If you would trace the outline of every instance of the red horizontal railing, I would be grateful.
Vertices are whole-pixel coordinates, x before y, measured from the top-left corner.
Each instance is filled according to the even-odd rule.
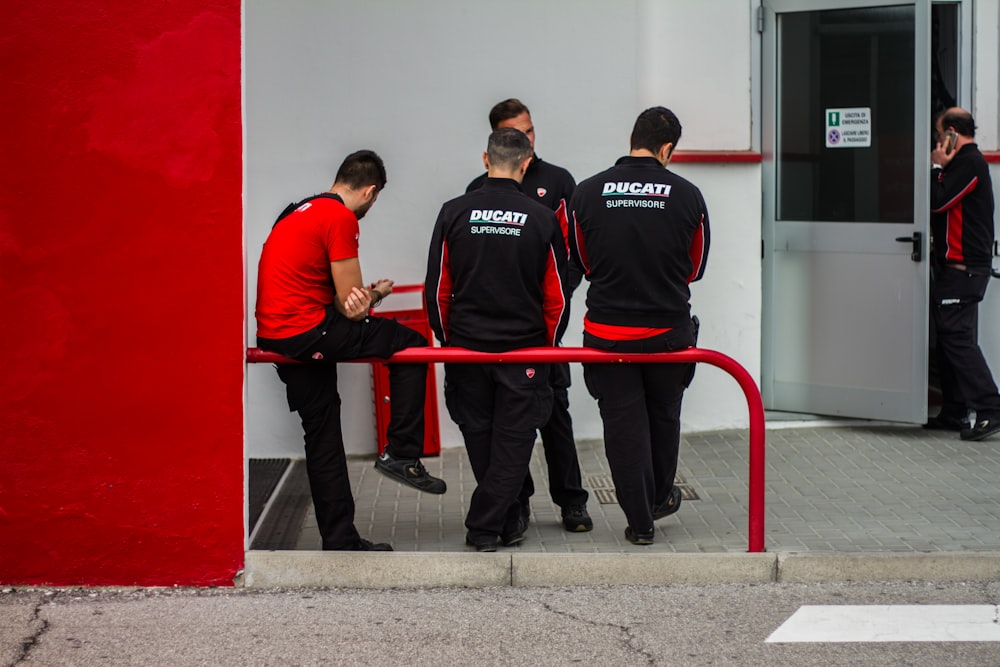
[[[581,362],[590,363],[708,363],[726,372],[736,380],[745,395],[749,412],[748,537],[748,551],[754,553],[765,552],[764,535],[765,509],[765,421],[763,404],[758,387],[749,372],[733,359],[716,351],[696,348],[660,353],[630,353],[624,354],[577,347],[549,347],[527,348],[501,353],[476,352],[461,348],[414,347],[399,351],[388,359],[351,359],[352,363],[474,363],[480,364]],[[248,347],[246,358],[249,363],[298,363],[282,355]]]

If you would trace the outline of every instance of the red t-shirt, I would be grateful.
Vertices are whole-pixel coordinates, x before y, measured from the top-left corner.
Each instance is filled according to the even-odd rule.
[[[339,201],[327,196],[308,200],[274,226],[263,248],[258,269],[256,314],[258,338],[283,339],[309,331],[323,320],[327,307],[334,302],[336,295],[331,273],[331,262],[358,257],[359,224],[356,215]]]

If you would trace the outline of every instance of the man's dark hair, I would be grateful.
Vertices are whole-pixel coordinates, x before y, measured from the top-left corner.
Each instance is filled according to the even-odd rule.
[[[632,149],[645,149],[655,153],[666,143],[672,143],[675,148],[681,136],[681,125],[675,114],[670,110],[661,106],[648,108],[640,114],[635,122],[631,135],[630,143]]]
[[[974,139],[976,126],[973,118],[969,112],[963,109],[952,109],[941,112],[940,119],[942,128],[954,127],[955,131],[960,135]]]
[[[519,100],[515,98],[511,98],[496,104],[490,111],[489,118],[491,129],[496,130],[501,122],[517,117],[524,113],[531,114],[527,107]]]
[[[502,168],[515,168],[532,155],[531,143],[527,136],[519,130],[512,128],[502,128],[492,132],[489,137],[487,148],[487,154],[490,165]]]
[[[353,189],[363,188],[373,184],[379,192],[384,188],[387,181],[385,166],[382,160],[373,150],[359,150],[347,156],[337,171],[335,182],[344,184]]]

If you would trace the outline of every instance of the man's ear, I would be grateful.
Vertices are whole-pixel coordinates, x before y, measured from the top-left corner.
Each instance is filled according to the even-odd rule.
[[[529,155],[522,163],[520,166],[520,173],[522,177],[524,176],[531,163],[533,156]]]
[[[489,164],[488,153],[484,151],[482,157],[484,166],[487,171],[489,171]]]
[[[674,149],[674,144],[671,142],[666,142],[660,149],[659,161],[665,166],[669,163]]]

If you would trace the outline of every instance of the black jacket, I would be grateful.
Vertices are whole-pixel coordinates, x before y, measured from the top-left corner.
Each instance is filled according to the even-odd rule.
[[[988,272],[991,265],[994,239],[994,199],[989,167],[976,144],[966,144],[955,155],[945,169],[933,169],[931,176],[931,208],[932,260],[937,264],[954,263],[963,264],[970,268]]]
[[[482,187],[445,203],[442,207],[435,225],[430,246],[425,291],[430,324],[440,343],[482,351],[497,352],[523,347],[555,345],[566,325],[567,301],[563,283],[567,264],[565,243],[553,212],[524,195],[514,180],[489,178]]]
[[[524,176],[520,189],[530,198],[539,202],[554,212],[567,243],[567,254],[569,251],[569,237],[568,206],[576,185],[571,173],[564,168],[544,161],[535,154]],[[580,283],[582,276],[577,267],[571,264],[567,271],[567,294],[571,294]],[[470,192],[481,187],[486,182],[487,176],[484,172],[467,186],[466,192]]]
[[[655,158],[626,156],[618,160],[613,167],[581,182],[577,187],[570,205],[570,217],[574,232],[571,247],[573,258],[583,270],[590,284],[587,295],[588,319],[596,323],[623,326],[670,328],[690,322],[689,283],[703,277],[710,243],[709,218],[703,196],[697,187],[662,166]]]

